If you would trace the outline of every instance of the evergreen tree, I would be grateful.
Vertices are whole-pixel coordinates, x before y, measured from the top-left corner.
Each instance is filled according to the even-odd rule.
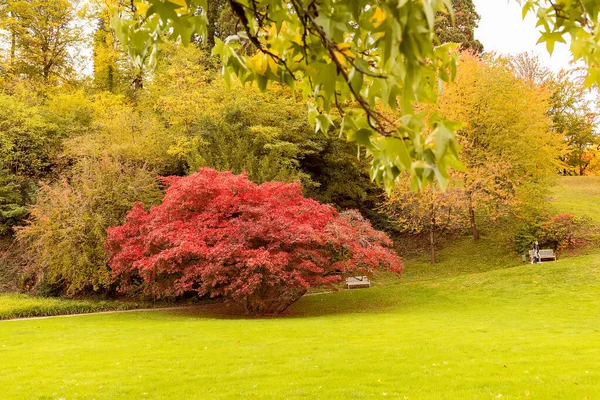
[[[439,14],[438,22],[436,23],[435,30],[441,43],[446,43],[451,42],[461,44],[461,50],[470,50],[477,54],[483,53],[483,47],[482,43],[474,38],[474,30],[477,28],[480,17],[477,13],[472,0],[452,0],[452,4],[454,11],[454,21],[450,14]]]

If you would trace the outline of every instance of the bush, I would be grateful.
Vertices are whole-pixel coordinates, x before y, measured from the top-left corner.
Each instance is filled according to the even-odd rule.
[[[29,295],[16,293],[0,293],[0,320],[19,318],[25,318],[46,316],[76,314],[97,312],[113,310],[126,310],[140,308],[143,304],[132,302],[99,301],[96,299],[82,300],[59,299],[35,297]]]
[[[561,250],[581,246],[587,242],[586,237],[588,233],[587,225],[584,220],[571,214],[559,214],[541,225],[541,229],[539,233],[540,242],[547,246],[551,247],[556,250]]]
[[[156,297],[177,296],[192,292],[201,296],[220,297],[244,306],[247,312],[259,314],[282,312],[314,285],[337,283],[344,274],[369,274],[379,267],[401,272],[400,260],[389,248],[392,244],[386,235],[377,231],[355,211],[338,213],[334,208],[303,197],[300,185],[274,182],[255,185],[246,176],[201,169],[198,173],[185,177],[166,177],[163,182],[169,186],[162,204],[146,212],[139,202],[129,213],[125,225],[108,229],[107,249],[110,253],[110,265],[124,292],[134,290],[141,284],[146,292]]]
[[[551,248],[557,251],[582,246],[588,242],[587,238],[590,233],[590,227],[586,220],[575,216],[571,214],[560,214],[553,217],[547,217],[528,225],[517,233],[514,240],[515,247],[517,251],[522,252],[531,248],[533,242],[537,240],[541,248]]]
[[[104,249],[107,227],[122,223],[126,213],[136,201],[144,201],[148,204],[158,203],[162,195],[154,174],[146,169],[135,168],[106,157],[100,160],[92,159],[85,159],[74,169],[72,182],[65,180],[52,186],[46,185],[42,187],[35,205],[30,209],[31,217],[28,225],[18,231],[18,237],[27,250],[30,267],[40,283],[39,287],[54,294],[65,293],[71,295],[86,291],[97,291],[109,288],[112,283],[112,278],[107,265],[107,255]]]
[[[27,209],[25,206],[25,197],[22,193],[22,187],[17,183],[18,179],[13,175],[9,173],[7,169],[4,169],[0,160],[0,236],[6,235],[12,233],[12,228],[23,220],[27,214]]]

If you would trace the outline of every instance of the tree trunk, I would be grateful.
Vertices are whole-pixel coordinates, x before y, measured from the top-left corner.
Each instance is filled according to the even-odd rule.
[[[431,260],[431,264],[435,264],[436,262],[436,240],[435,235],[436,221],[435,217],[434,208],[432,204],[431,208],[430,241]]]
[[[205,48],[209,50],[215,46],[215,32],[217,24],[218,14],[218,6],[217,2],[213,0],[208,2],[207,19],[208,19],[207,28],[207,36],[204,45]]]
[[[478,240],[480,239],[480,235],[478,229],[476,225],[475,214],[472,198],[471,194],[469,192],[468,197],[468,205],[469,219],[471,230],[474,240]]]
[[[109,65],[107,71],[107,90],[112,93],[113,93],[114,89],[114,73],[113,66],[111,65]]]
[[[16,33],[14,29],[11,32],[11,44],[10,51],[11,63],[13,66],[15,62],[16,50]]]
[[[137,75],[136,75],[133,81],[133,87],[134,91],[137,91],[143,89],[143,78],[141,73]]]

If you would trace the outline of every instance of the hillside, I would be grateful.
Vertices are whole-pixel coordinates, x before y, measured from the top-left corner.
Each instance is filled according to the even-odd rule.
[[[571,213],[575,215],[588,218],[594,222],[600,225],[600,176],[586,176],[582,177],[562,177],[558,178],[556,185],[552,188],[550,200],[554,210],[558,213]]]
[[[600,393],[600,353],[597,346],[600,341],[600,255],[592,255],[537,265],[530,265],[421,282],[392,285],[307,297],[296,303],[286,317],[263,319],[219,318],[219,309],[208,307],[182,312],[145,312],[0,322],[0,381],[5,399],[21,399],[26,392],[32,398],[86,398],[107,399],[120,397],[185,399],[189,398],[336,399],[377,397],[430,399],[487,398],[593,398]]]
[[[403,280],[386,274],[377,276],[371,289],[336,292],[304,297],[282,317],[257,319],[233,317],[220,305],[210,305],[179,311],[145,311],[36,320],[0,321],[0,381],[5,399],[36,398],[155,398],[186,399],[190,398],[335,399],[382,397],[405,399],[510,398],[595,398],[600,392],[600,351],[600,252],[536,265],[524,264],[493,235],[476,244],[467,237],[448,244],[440,254],[440,262],[432,267],[425,259],[408,259]],[[598,179],[561,179],[552,204],[561,212],[581,210],[591,216]],[[20,302],[34,308],[33,300],[0,296],[0,303]],[[46,307],[81,307],[85,304],[53,302]]]

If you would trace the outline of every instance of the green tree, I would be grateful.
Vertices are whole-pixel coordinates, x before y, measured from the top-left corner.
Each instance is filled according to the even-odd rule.
[[[481,60],[471,55],[463,54],[455,83],[447,86],[434,109],[458,120],[464,121],[464,125],[456,132],[461,146],[461,156],[467,168],[455,176],[462,181],[461,188],[464,192],[470,228],[475,240],[479,237],[478,219],[493,219],[513,213],[519,213],[520,208],[539,203],[539,196],[547,185],[548,178],[554,175],[557,169],[557,160],[561,147],[561,136],[552,131],[550,118],[546,115],[550,105],[550,90],[545,86],[520,79],[504,59],[488,58]]]
[[[104,92],[95,95],[90,99],[88,107],[85,111],[91,113],[91,124],[82,130],[82,134],[70,136],[64,143],[64,156],[69,159],[90,158],[95,158],[102,154],[106,154],[111,157],[129,165],[145,166],[161,175],[181,174],[182,170],[181,164],[177,157],[168,153],[168,149],[175,143],[175,138],[169,131],[165,132],[158,119],[151,113],[143,114],[125,95],[115,95],[108,92]]]
[[[598,120],[598,115],[592,102],[590,92],[583,87],[581,77],[578,77],[576,71],[562,71],[553,76],[549,84],[553,91],[551,108],[548,113],[553,121],[553,129],[564,137],[565,148],[561,155],[560,159],[564,163],[563,174],[574,175],[584,175],[597,157],[597,151],[600,144],[600,138],[595,130]]]
[[[25,206],[25,199],[21,191],[21,187],[16,183],[17,179],[12,175],[0,163],[0,237],[8,234],[12,232],[12,227],[20,223],[27,215],[27,209]]]
[[[305,3],[301,1],[229,1],[232,13],[239,19],[241,34],[232,36],[225,41],[217,40],[213,52],[221,57],[227,81],[234,73],[243,83],[255,82],[264,90],[270,82],[279,82],[294,88],[310,103],[309,117],[320,132],[327,132],[336,114],[343,115],[340,124],[348,139],[365,147],[372,160],[371,176],[375,181],[391,185],[401,170],[410,169],[415,186],[437,177],[445,186],[448,166],[458,166],[452,134],[453,124],[440,118],[432,121],[431,133],[424,134],[424,121],[412,109],[415,102],[435,100],[438,88],[437,79],[448,81],[453,74],[456,58],[451,52],[453,45],[435,46],[434,26],[436,13],[446,11],[446,1],[440,0],[425,2],[414,0],[406,2],[376,2],[371,0]],[[127,21],[114,21],[120,40],[135,54],[145,54],[153,51],[156,42],[164,37],[163,32],[187,44],[194,34],[207,35],[207,1],[188,0],[175,3],[152,2],[141,12],[147,21],[157,21],[143,27],[135,26]],[[402,119],[388,120],[379,107],[401,110]],[[438,146],[433,140],[438,136]]]
[[[126,213],[138,200],[148,205],[158,204],[162,196],[154,173],[148,170],[122,163],[105,156],[100,158],[85,158],[73,169],[70,182],[66,179],[51,185],[43,186],[34,205],[30,209],[30,219],[28,225],[19,230],[17,236],[26,249],[30,264],[40,280],[64,293],[71,295],[82,292],[109,290],[112,279],[107,263],[107,257],[104,247],[106,239],[106,228],[122,224]]]
[[[37,179],[43,178],[51,172],[62,145],[60,136],[55,125],[49,124],[43,116],[39,107],[33,107],[20,101],[14,96],[0,95],[0,159],[11,174]]]
[[[161,48],[161,56],[152,82],[140,99],[140,107],[149,110],[146,115],[155,115],[164,125],[164,134],[178,138],[169,151],[185,162],[188,171],[193,172],[202,166],[239,173],[245,171],[254,182],[261,183],[269,180],[302,181],[306,195],[342,208],[359,208],[364,214],[371,214],[380,191],[369,179],[368,162],[364,156],[357,160],[355,146],[338,137],[337,132],[328,136],[316,132],[307,122],[305,106],[288,89],[274,84],[265,94],[251,86],[244,87],[233,81],[229,89],[215,65],[215,60],[194,46],[184,47],[168,45]]]
[[[460,50],[469,50],[477,54],[483,54],[483,46],[481,42],[475,38],[474,30],[477,28],[480,17],[476,10],[472,0],[452,0],[452,7],[455,14],[442,13],[439,15],[435,25],[435,31],[441,43],[460,43]]]
[[[450,54],[451,45],[436,47],[435,14],[448,12],[450,1],[404,1],[378,2],[371,0],[353,0],[316,2],[269,0],[229,0],[232,11],[238,18],[244,31],[224,42],[218,41],[213,52],[221,56],[226,77],[233,73],[244,82],[257,82],[262,89],[272,80],[297,88],[311,104],[310,115],[318,130],[326,131],[332,123],[331,110],[335,109],[344,115],[341,127],[349,139],[365,147],[371,158],[373,179],[391,188],[401,170],[410,170],[414,188],[436,177],[442,187],[446,186],[449,166],[459,167],[453,133],[459,126],[441,118],[432,119],[430,129],[426,130],[424,120],[412,109],[415,102],[435,102],[439,80],[450,81],[456,68],[456,58]],[[542,30],[540,41],[546,43],[551,53],[555,42],[564,40],[563,36],[570,36],[574,59],[583,59],[588,65],[588,85],[600,82],[599,6],[595,0],[572,1],[522,0],[524,15],[531,11],[535,13]],[[115,21],[120,38],[136,54],[148,53],[165,35],[188,44],[193,34],[207,35],[207,0],[179,0],[175,2],[150,2],[142,14],[156,23],[143,28]],[[401,118],[396,121],[388,120],[377,104],[400,111]]]
[[[65,81],[72,78],[77,58],[78,45],[82,42],[84,36],[83,31],[78,23],[79,1],[61,0],[4,0],[7,18],[2,19],[2,27],[10,32],[11,38],[10,62],[13,70],[27,75],[32,78],[40,78],[46,83],[53,79]]]

